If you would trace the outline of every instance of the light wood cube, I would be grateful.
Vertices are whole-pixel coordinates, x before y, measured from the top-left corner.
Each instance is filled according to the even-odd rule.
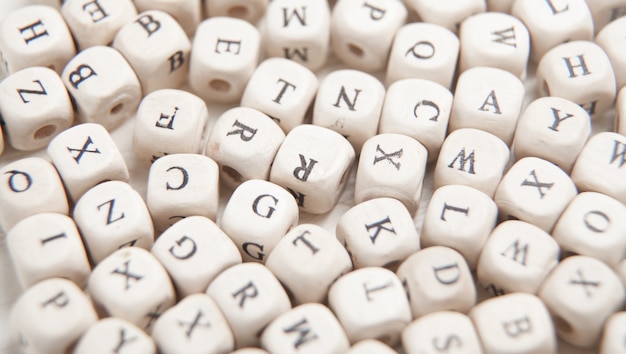
[[[321,227],[313,224],[302,224],[295,227],[282,237],[268,257],[266,262],[266,266],[288,290],[294,304],[300,304],[312,302],[324,303],[328,290],[335,280],[344,274],[350,272],[353,268],[350,256],[341,243],[330,233]],[[307,279],[306,283],[301,281]]]
[[[137,11],[142,12],[150,10],[159,10],[170,14],[181,26],[188,37],[193,37],[197,27],[201,21],[202,11],[202,1],[200,0],[134,0]]]
[[[142,87],[133,69],[121,53],[111,47],[103,46],[94,46],[82,51],[69,62],[63,71],[62,78],[68,91],[73,98],[77,107],[77,119],[84,123],[99,123],[108,130],[113,130],[121,125],[126,120],[135,114],[142,96]]]
[[[450,90],[453,82],[460,50],[460,41],[455,33],[443,26],[436,24],[424,22],[413,22],[405,25],[399,29],[395,36],[389,57],[386,74],[386,83],[389,85],[401,79],[417,78],[434,81]]]
[[[610,316],[605,323],[601,340],[600,339],[599,352],[601,354],[606,354],[619,353],[624,351],[625,347],[623,339],[625,334],[623,329],[626,328],[626,311],[620,311]]]
[[[486,5],[485,1],[479,0],[463,0],[461,1],[455,0],[433,1],[425,0],[407,0],[407,7],[413,9],[424,22],[437,24],[456,32],[459,26],[465,18],[475,14],[485,12],[486,10]]]
[[[29,157],[6,164],[0,171],[0,175],[3,182],[0,186],[0,224],[6,233],[22,219],[41,213],[50,212],[69,215],[69,207],[63,184],[54,166],[45,159],[37,157]]]
[[[398,353],[387,345],[377,340],[373,339],[364,339],[353,344],[348,351],[345,352],[345,354],[395,354]]]
[[[53,70],[42,67],[31,67],[19,71],[12,74],[0,83],[0,111],[8,141],[14,149],[29,151],[37,150],[46,147],[51,140],[62,131],[70,127],[74,120],[74,113],[71,100],[59,75]]]
[[[396,199],[388,198],[375,198],[356,205],[342,215],[337,223],[336,230],[337,239],[346,247],[352,259],[355,268],[372,267],[384,267],[395,271],[398,265],[408,257],[420,249],[419,237],[412,218],[405,206]]]
[[[279,126],[267,115],[253,108],[241,107],[235,107],[225,111],[217,120],[212,127],[205,146],[204,153],[220,165],[220,177],[222,184],[234,189],[244,182],[253,179],[268,180],[270,173],[271,167],[277,152],[285,138],[285,134]]]
[[[203,0],[204,7],[206,12],[206,17],[210,17],[227,16],[242,19],[255,25],[264,14],[270,0]]]
[[[436,161],[441,147],[446,136],[452,106],[453,96],[450,90],[435,82],[421,79],[404,79],[391,84],[388,88],[381,116],[378,133],[395,133],[408,135],[414,138],[427,148],[429,161]]]
[[[595,38],[595,42],[602,48],[609,58],[614,72],[618,91],[619,90],[626,85],[626,60],[624,56],[625,52],[623,48],[623,39],[618,35],[626,29],[626,18],[620,17],[609,23],[601,30],[597,29],[598,32]],[[626,10],[626,2],[622,0],[618,0],[624,4],[624,7],[622,11]],[[595,2],[588,2],[588,4],[596,4],[604,1],[597,1]]]
[[[450,311],[438,311],[421,317],[410,323],[402,332],[402,344],[407,354],[433,353],[449,351],[461,354],[479,354],[483,353],[482,346],[474,325],[468,316],[461,313]]]
[[[189,216],[177,222],[160,235],[152,247],[151,252],[160,262],[167,271],[177,291],[178,297],[182,298],[191,294],[204,292],[213,279],[218,276],[221,272],[234,265],[241,263],[241,257],[232,240],[210,219],[200,216]]]
[[[116,351],[120,354],[142,353],[147,354],[156,354],[156,346],[152,338],[137,326],[121,318],[109,317],[100,320],[93,324],[89,328],[82,336],[74,348],[72,354],[110,354],[111,350]]]
[[[594,30],[596,34],[602,30],[607,25],[625,14],[626,10],[626,1],[622,0],[598,0],[596,1],[587,1],[587,4],[592,15],[594,26]]]
[[[131,187],[128,183],[120,181],[108,181],[95,186],[83,195],[77,202],[73,210],[73,217],[80,231],[86,248],[92,263],[97,264],[119,249],[132,246],[149,250],[152,246],[154,241],[154,229],[148,209],[140,194]]]

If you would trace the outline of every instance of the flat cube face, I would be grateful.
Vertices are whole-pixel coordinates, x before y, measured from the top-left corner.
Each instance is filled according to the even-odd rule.
[[[91,260],[94,264],[102,261],[109,255],[119,249],[130,246],[136,246],[137,248],[150,249],[154,241],[154,229],[148,209],[141,196],[127,183],[119,181],[109,181],[98,185],[90,190],[81,197],[76,204],[73,211],[73,217],[82,234],[85,245]]]
[[[388,87],[379,126],[379,133],[395,133],[408,135],[414,138],[427,148],[429,161],[435,161],[446,135],[452,104],[452,93],[443,86],[431,81],[419,79],[405,79],[396,82]]]
[[[377,339],[389,345],[395,345],[399,338],[401,330],[410,322],[411,318],[409,304],[401,283],[397,276],[387,269],[376,267],[368,267],[351,272],[338,279],[330,289],[328,300],[330,306],[342,325],[351,343],[366,339]]]
[[[52,164],[43,158],[31,157],[12,162],[0,169],[2,184],[0,184],[0,223],[6,233],[18,222],[26,217],[45,212],[52,212],[67,215],[69,211],[68,201],[60,177]]]
[[[202,11],[202,4],[200,0],[185,0],[181,1],[161,0],[138,0],[134,2],[139,12],[147,11],[152,9],[159,10],[169,13],[178,22],[189,37],[193,37],[195,31],[201,19]]]
[[[359,0],[339,0],[333,8],[331,19],[331,44],[334,55],[347,65],[358,70],[373,72],[384,69],[387,63],[389,48],[390,50],[396,31],[407,21],[408,12],[402,1],[395,1],[375,0],[364,3]]]
[[[507,144],[511,144],[525,95],[525,89],[521,80],[510,72],[496,68],[481,66],[466,70],[460,76],[456,87],[449,127],[451,131],[463,128],[471,128],[480,129],[495,135]]]
[[[323,67],[327,60],[329,48],[331,15],[328,1],[322,0],[309,1],[301,0],[278,0],[269,3],[265,13],[265,26],[264,30],[265,46],[265,52],[268,57],[282,57],[293,60],[314,71]]]
[[[160,350],[164,352],[212,352],[217,353],[228,352],[234,349],[234,338],[226,320],[214,300],[206,294],[195,294],[186,297],[177,304],[163,313],[155,323],[152,336]]]
[[[273,353],[296,351],[324,353],[344,353],[349,347],[349,342],[343,329],[337,319],[327,307],[316,303],[309,303],[294,308],[275,319],[263,332],[261,339],[262,347]]]
[[[289,231],[278,243],[267,259],[266,265],[289,291],[293,298],[293,302],[299,304],[311,302],[323,302],[332,283],[340,276],[352,270],[352,263],[348,253],[340,242],[330,233],[324,229],[314,224],[301,224]],[[302,284],[302,279],[309,279],[306,283]]]
[[[204,154],[210,157],[220,165],[220,177],[223,184],[234,189],[244,182],[253,179],[268,180],[273,160],[279,148],[285,137],[285,133],[272,119],[265,114],[255,109],[244,107],[235,107],[224,112],[214,124],[209,135],[205,148]]]
[[[314,73],[302,65],[285,58],[270,58],[265,60],[257,67],[245,88],[241,101],[241,106],[254,108],[266,114],[276,121],[283,130],[287,133],[303,122],[307,111],[315,96],[318,86],[318,80]]]
[[[449,89],[452,85],[460,49],[460,42],[458,37],[450,30],[442,26],[432,23],[420,22],[405,25],[397,31],[391,50],[387,70],[386,83],[389,85],[398,80],[410,78],[419,78],[436,82]]]
[[[424,22],[434,23],[445,27],[452,31],[456,31],[459,25],[466,17],[486,11],[486,5],[484,1],[476,0],[446,1],[434,2],[427,0],[409,0],[406,5],[416,11],[416,12]],[[453,2],[455,6],[452,6]]]
[[[520,78],[525,77],[530,51],[530,38],[528,30],[522,22],[515,17],[504,13],[488,12],[474,15],[467,18],[462,22],[459,31],[460,40],[463,50],[459,59],[461,72],[477,66],[485,66],[503,69]]]
[[[572,179],[580,191],[593,191],[603,193],[616,199],[624,203],[626,202],[626,169],[621,169],[626,161],[625,157],[626,147],[626,138],[620,134],[609,132],[602,132],[591,137],[581,152],[575,164],[571,174]]]
[[[354,150],[347,140],[337,133],[329,129],[313,125],[308,124],[295,127],[286,137],[276,155],[270,174],[270,181],[288,189],[295,197],[301,210],[316,214],[327,212],[335,206],[346,183],[355,158]]]
[[[133,136],[133,148],[138,156],[143,160],[152,162],[158,158],[171,154],[178,154],[182,153],[197,154],[201,152],[209,116],[206,103],[196,96],[185,91],[174,89],[165,89],[152,92],[142,99],[136,114],[135,126]]]
[[[81,287],[85,286],[91,269],[80,234],[72,219],[65,215],[52,213],[39,213],[23,220],[10,230],[7,236],[7,246],[18,278],[23,288],[27,288],[42,280],[55,277],[66,278],[72,281]]]
[[[74,122],[74,114],[70,98],[64,85],[57,73],[50,69],[42,67],[32,67],[15,72],[0,83],[0,114],[2,114],[5,129],[9,139],[9,143],[16,149],[29,151],[43,148],[59,133],[69,127]]]
[[[475,306],[469,314],[477,331],[485,352],[490,353],[557,353],[557,340],[553,324],[548,311],[540,299],[534,295],[522,293],[515,293],[489,299]]]
[[[604,324],[609,316],[621,309],[625,298],[624,288],[621,282],[613,270],[599,260],[585,256],[571,256],[562,261],[547,278],[539,291],[538,295],[545,304],[554,319],[556,331],[560,338],[572,344],[579,346],[590,346],[597,342],[601,335]]]
[[[68,0],[63,3],[61,11],[66,22],[71,31],[77,47],[83,50],[90,47],[98,45],[107,45],[112,42],[118,30],[127,23],[131,22],[137,16],[137,11],[134,3],[130,0],[109,0],[105,2],[99,1],[86,2],[83,0]]]
[[[620,47],[624,41],[617,34],[622,32],[626,27],[626,19],[620,17],[612,20],[601,31],[594,20],[594,25],[597,33],[595,41],[606,53],[611,61],[615,76],[618,90],[622,88],[626,83],[626,61],[623,57],[623,52]],[[622,3],[620,8],[615,8],[615,15],[622,13],[626,8],[626,3],[620,0]]]
[[[136,325],[147,333],[151,333],[154,323],[162,313],[175,304],[175,292],[167,272],[159,262],[150,252],[138,247],[126,247],[113,253],[93,269],[88,282],[87,291],[101,315],[122,318]]]
[[[152,254],[160,261],[168,272],[176,288],[179,298],[195,293],[203,293],[213,279],[228,267],[241,263],[241,257],[236,247],[229,237],[210,219],[199,216],[190,216],[177,222],[160,235],[151,250]]]
[[[229,236],[237,246],[244,261],[265,262],[267,255],[271,253],[278,242],[290,229],[298,224],[299,212],[297,204],[293,196],[285,189],[273,183],[260,180],[250,180],[242,184],[234,191],[225,208],[222,216],[220,226]]]
[[[377,340],[373,339],[364,339],[353,344],[351,348],[345,354],[365,354],[370,353],[389,354],[393,354],[397,352],[391,348],[387,345]]]
[[[61,14],[55,9],[49,6],[39,5],[30,5],[12,12],[2,24],[0,39],[0,56],[1,60],[0,71],[0,78],[28,67],[37,66],[49,67],[60,74],[66,64],[76,53],[72,36]]]
[[[191,47],[191,42],[182,28],[174,18],[167,13],[157,10],[149,10],[141,13],[131,22],[123,26],[118,32],[113,42],[113,47],[121,52],[131,65],[140,81],[144,94],[163,88],[178,88],[184,83],[188,76],[189,68],[189,58]]]
[[[206,100],[215,101],[231,102],[240,100],[247,83],[254,71],[260,58],[261,46],[261,36],[258,29],[244,20],[230,17],[214,17],[203,21],[198,27],[192,45],[189,82],[194,92]]]
[[[67,64],[61,76],[67,89],[75,101],[78,108],[78,117],[82,122],[93,123],[99,123],[109,130],[116,128],[125,120],[135,114],[142,95],[142,88],[133,69],[119,51],[110,47],[102,46],[95,46],[82,51]]]
[[[472,322],[466,315],[457,312],[447,311],[440,311],[426,315],[415,320],[404,329],[402,333],[402,343],[407,353],[411,354],[435,352],[453,348],[460,353],[482,353],[482,346]]]
[[[397,200],[389,198],[377,198],[359,204],[353,207],[340,217],[336,230],[337,237],[344,245],[351,255],[355,268],[375,266],[384,267],[395,270],[398,264],[420,248],[419,239],[412,217],[402,203]]]
[[[620,202],[601,193],[589,192],[584,192],[579,194],[572,200],[559,219],[552,233],[553,237],[563,249],[579,254],[594,257],[604,262],[616,270],[622,260],[626,244],[623,235],[626,228],[626,207]]]
[[[10,317],[10,324],[17,343],[21,343],[21,349],[26,351],[60,353],[66,352],[98,318],[89,299],[76,284],[66,279],[58,278],[52,278],[40,282],[36,284],[21,295],[13,307]]]
[[[542,97],[531,102],[526,108],[519,119],[516,130],[512,148],[514,154],[517,159],[532,156],[539,157],[554,163],[567,172],[571,170],[579,154],[591,133],[591,123],[589,115],[584,109],[574,102],[558,97]]]
[[[416,140],[405,135],[388,133],[377,135],[367,140],[361,151],[355,182],[355,200],[357,204],[370,199],[385,197],[395,198],[401,201],[413,216],[416,212],[420,203],[428,155],[426,148]]]
[[[424,217],[420,239],[422,247],[439,246],[444,246],[452,248],[461,253],[471,269],[475,269],[481,250],[497,221],[497,207],[494,201],[487,195],[471,187],[460,185],[448,185],[436,189],[431,198]]]
[[[207,156],[196,154],[175,154],[162,157],[155,161],[151,167],[148,178],[146,203],[155,224],[155,228],[161,232],[177,221],[185,217],[196,215],[203,216],[214,220],[217,214],[219,197],[219,177],[217,164]]]
[[[590,41],[573,41],[556,46],[544,55],[538,65],[537,70],[537,92],[542,96],[556,96],[568,99],[584,107],[593,119],[600,116],[611,108],[616,97],[616,86],[615,75],[609,58],[600,46]]]
[[[350,69],[335,70],[328,74],[321,83],[316,96],[313,113],[313,124],[331,129],[343,135],[352,145],[358,154],[365,141],[375,135],[377,131],[385,95],[385,88],[379,80],[370,74]]]
[[[109,352],[111,347],[117,349],[120,353],[133,352],[137,353],[156,354],[156,345],[150,336],[133,324],[125,320],[119,318],[109,317],[100,320],[91,326],[83,335],[77,343],[73,353],[78,354],[104,354]]]
[[[522,221],[512,220],[500,224],[493,231],[484,246],[477,265],[477,277],[482,286],[496,295],[515,292],[536,293],[546,277],[559,261],[560,251],[559,246],[550,235],[533,225]]]

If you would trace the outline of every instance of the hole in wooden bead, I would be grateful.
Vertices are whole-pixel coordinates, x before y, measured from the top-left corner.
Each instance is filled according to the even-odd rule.
[[[222,171],[228,176],[232,179],[237,182],[241,182],[242,180],[242,175],[236,170],[231,167],[227,166],[222,166]]]
[[[45,125],[37,130],[34,134],[35,141],[36,140],[38,140],[46,138],[50,136],[56,132],[56,126],[52,125]]]
[[[114,115],[120,112],[123,108],[124,104],[122,103],[118,103],[118,104],[111,108],[110,113],[112,115]]]
[[[220,92],[226,92],[230,90],[231,86],[229,82],[219,79],[215,79],[211,81],[210,80],[209,86],[213,89]]]
[[[363,49],[356,45],[350,43],[348,46],[349,51],[354,55],[358,57],[362,57],[364,54],[364,53]]]
[[[572,332],[573,329],[571,325],[565,320],[560,317],[556,316],[554,318],[555,327],[557,328],[563,332],[569,333]]]
[[[234,6],[230,8],[229,8],[227,12],[228,16],[230,17],[241,18],[245,18],[248,14],[248,8],[244,6]]]

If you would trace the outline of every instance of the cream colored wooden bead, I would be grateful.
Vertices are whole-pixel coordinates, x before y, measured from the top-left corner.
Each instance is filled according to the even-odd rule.
[[[456,32],[459,26],[464,19],[472,15],[486,11],[486,5],[485,1],[479,0],[464,0],[460,1],[450,0],[439,1],[419,0],[407,0],[407,7],[413,9],[424,22],[433,23],[443,26],[451,30]]]
[[[570,176],[580,191],[591,191],[603,193],[618,200],[623,203],[626,203],[626,169],[621,169],[626,161],[626,137],[620,134],[609,132],[601,132],[591,137],[586,144],[577,159]]]
[[[623,329],[626,328],[626,311],[620,311],[610,316],[605,323],[601,340],[599,346],[599,353],[604,354],[624,353],[626,350],[626,343],[624,343],[624,337],[626,334]]]
[[[407,354],[412,354],[449,352],[471,354],[479,354],[483,353],[482,346],[475,328],[469,317],[461,313],[450,311],[440,311],[431,313],[417,319],[409,324],[402,332],[402,344]]]
[[[61,12],[71,31],[77,47],[81,50],[94,46],[101,45],[109,45],[121,27],[134,20],[137,14],[137,10],[132,0],[65,0],[62,5]]]
[[[357,169],[354,191],[355,204],[358,204],[371,199],[386,197],[399,199],[413,216],[416,213],[420,203],[428,158],[426,148],[416,140],[411,137],[400,134],[387,133],[377,135],[367,140],[362,149]]]
[[[626,252],[626,241],[625,237],[626,223],[626,206],[617,200],[601,193],[591,192],[584,192],[579,194],[572,200],[559,219],[552,233],[553,238],[557,241],[563,250],[596,258],[604,262],[614,269],[618,268]]]
[[[156,346],[152,338],[137,326],[121,318],[109,317],[100,320],[91,326],[82,336],[74,348],[72,354],[110,354],[111,352],[119,354],[130,354],[135,353],[156,354]]]
[[[433,81],[449,89],[452,87],[460,49],[460,41],[455,33],[440,25],[424,22],[416,22],[407,24],[400,28],[395,36],[389,57],[386,74],[386,83],[389,85],[401,79],[418,78]]]
[[[157,10],[150,10],[138,14],[135,20],[123,26],[118,32],[113,42],[112,46],[124,55],[136,73],[141,83],[142,91],[146,94],[162,88],[178,88],[187,80],[189,68],[189,58],[191,47],[191,42],[180,25],[170,14]]]
[[[626,62],[625,55],[626,53],[622,46],[623,46],[624,40],[618,35],[626,29],[626,17],[621,17],[611,22],[598,32],[595,38],[595,42],[602,48],[609,58],[614,72],[618,91],[626,85]],[[622,11],[626,11],[626,1],[620,0],[625,5]],[[598,1],[596,3],[600,3],[603,1]]]
[[[596,34],[602,30],[606,25],[623,16],[626,14],[626,1],[622,0],[597,0],[595,1],[587,1],[587,4],[592,15],[594,26],[594,30]]]
[[[88,282],[87,291],[101,316],[119,317],[128,321],[150,334],[153,328],[154,323],[162,313],[175,304],[176,297],[175,292],[167,272],[160,263],[150,252],[138,247],[126,247],[116,251],[101,262],[93,269]]]
[[[528,30],[520,20],[508,14],[493,12],[487,12],[474,15],[467,18],[462,22],[459,31],[459,35],[462,49],[459,60],[459,71],[463,72],[471,68],[481,66],[492,67],[505,70],[522,79],[526,76],[526,71],[530,50],[530,38]]]
[[[256,109],[244,107],[236,107],[226,110],[217,120],[212,127],[205,146],[204,153],[220,165],[220,176],[222,184],[234,189],[244,182],[253,179],[267,180],[276,154],[285,137],[285,133],[271,118]]]
[[[557,340],[553,323],[546,307],[539,298],[533,295],[524,293],[515,293],[488,299],[482,302],[473,308],[469,315],[473,322],[482,344],[484,353],[502,353],[511,354],[518,353],[553,354],[557,353]]]
[[[327,60],[330,46],[331,16],[330,8],[327,0],[274,0],[269,3],[265,13],[263,33],[266,57],[281,57],[293,60],[305,66],[311,70],[316,71],[322,68]]]
[[[205,291],[213,298],[220,308],[232,330],[235,340],[235,348],[241,348],[249,346],[259,346],[260,342],[258,334],[273,320],[290,309],[291,305],[288,296],[274,275],[263,265],[252,262],[232,266],[217,276]]]
[[[334,55],[351,68],[371,72],[379,71],[385,68],[387,63],[390,49],[395,35],[399,28],[405,24],[408,16],[408,11],[402,1],[372,0],[365,1],[359,0],[338,0],[333,9],[331,19],[331,45]]]
[[[352,145],[358,154],[366,140],[374,136],[377,132],[385,96],[385,88],[377,78],[364,72],[348,69],[331,71],[322,81],[317,93],[313,109],[313,124],[331,129],[343,135]]]
[[[254,72],[260,59],[261,47],[261,36],[258,29],[242,19],[226,17],[213,17],[202,22],[198,27],[192,45],[189,74],[189,83],[194,92],[205,100],[212,101],[230,102],[239,101],[250,78]]]
[[[420,79],[404,79],[391,84],[387,91],[379,125],[379,134],[386,133],[395,133],[408,135],[414,138],[427,148],[429,161],[435,161],[439,155],[439,151],[446,135],[450,116],[453,97],[451,92],[443,86],[431,81]]]
[[[190,216],[202,216],[215,220],[217,215],[219,200],[219,183],[218,166],[214,161],[204,155],[196,154],[172,154],[160,158],[152,164],[149,171],[146,195],[146,203],[157,231],[163,231],[180,219]]]
[[[63,354],[67,352],[90,326],[96,322],[98,318],[89,299],[78,286],[69,280],[61,278],[51,278],[40,282],[36,284],[21,295],[14,304],[10,314],[10,327],[16,341],[23,352],[38,353]]]
[[[301,210],[316,214],[328,212],[336,205],[348,179],[349,174],[355,159],[355,152],[349,142],[339,134],[329,129],[309,124],[304,124],[293,129],[286,137],[278,151],[274,160],[270,174],[270,181],[288,189],[294,196]]]
[[[201,154],[205,138],[209,116],[206,104],[203,100],[191,93],[176,89],[163,89],[152,92],[142,99],[136,114],[135,124],[133,132],[133,149],[138,157],[145,162],[153,162],[160,157],[171,154]]]
[[[435,190],[430,200],[425,213],[420,238],[420,242],[423,248],[434,246],[445,246],[454,249],[463,255],[470,269],[475,269],[478,258],[484,244],[497,222],[497,207],[494,201],[486,194],[472,187],[461,185],[446,185]]]
[[[18,280],[24,289],[29,287],[42,280],[56,277],[69,279],[83,289],[86,285],[91,269],[79,231],[72,219],[65,215],[53,213],[40,213],[27,218],[21,221],[7,233],[6,239],[7,245]]]
[[[398,342],[402,330],[411,320],[411,314],[409,304],[401,282],[394,273],[386,269],[378,267],[366,267],[344,275],[335,282],[330,289],[328,297],[329,306],[341,323],[351,343],[366,339],[377,339],[386,344],[393,346]]]
[[[594,118],[599,117],[613,106],[616,96],[616,78],[609,57],[599,45],[590,41],[574,41],[558,45],[546,53],[539,62],[536,73],[537,85],[537,91],[540,96],[554,96],[566,98],[582,106]]]
[[[234,340],[232,332],[227,322],[216,303],[209,295],[201,293],[187,296],[163,313],[155,322],[152,334],[160,353],[166,354],[185,353],[226,353],[234,349]]]
[[[448,310],[466,313],[476,304],[476,288],[469,267],[461,254],[450,248],[439,246],[433,246],[414,253],[401,263],[396,273],[404,285],[411,307],[412,314],[414,318],[439,311]]]
[[[138,79],[133,69],[122,55],[115,49],[105,46],[94,46],[82,51],[69,62],[63,71],[62,78],[68,91],[73,98],[77,107],[77,117],[81,122],[92,123],[99,123],[108,130],[114,130],[126,120],[134,115],[141,100],[142,90]]]
[[[62,71],[67,62],[77,53],[74,44],[71,33],[59,11],[53,7],[41,5],[30,5],[19,8],[7,16],[0,27],[0,78],[25,68],[33,66],[41,66],[50,68],[58,73]]]
[[[529,0],[527,1],[514,1],[511,10],[511,14],[522,21],[526,25],[531,37],[531,50],[530,57],[533,62],[537,62],[552,48],[564,42],[582,40],[591,40],[593,36],[593,18],[585,0],[567,0],[563,1],[549,0]]]
[[[69,205],[62,182],[54,166],[48,161],[42,158],[34,157],[27,157],[7,164],[0,169],[0,177],[2,182],[0,186],[0,224],[6,233],[22,219],[40,213],[50,212],[68,215],[69,211]]]
[[[142,12],[150,10],[158,10],[163,11],[171,15],[181,26],[189,38],[192,37],[196,31],[196,29],[201,21],[202,9],[202,5],[201,0],[134,0],[134,2],[138,12]]]
[[[538,295],[552,315],[557,333],[561,339],[576,346],[589,347],[597,343],[601,336],[602,330],[607,319],[622,308],[625,297],[624,287],[617,275],[606,265],[600,261],[586,256],[572,256],[562,260],[546,279],[540,289]]]
[[[494,199],[498,206],[501,220],[512,219],[517,219],[531,223],[547,232],[551,231],[563,211],[578,192],[575,184],[564,171],[550,162],[536,157],[527,157],[516,162],[505,175],[497,188]]]
[[[272,353],[344,353],[349,347],[349,341],[338,320],[326,306],[316,303],[310,303],[298,306],[282,314],[271,322],[263,331],[261,338],[261,346]]]
[[[484,245],[476,269],[477,278],[484,288],[497,296],[505,293],[522,292],[536,294],[545,278],[558,263],[560,255],[559,245],[548,233],[529,223],[516,220],[509,220],[498,225],[493,231]]]
[[[152,254],[156,257],[168,272],[177,291],[178,297],[182,298],[191,294],[204,292],[213,279],[228,267],[241,263],[241,256],[230,238],[210,219],[200,216],[189,216],[177,222],[160,235],[151,250]]]
[[[311,302],[324,302],[330,287],[337,278],[346,273],[350,272],[353,268],[350,256],[341,243],[330,233],[321,227],[314,224],[302,224],[295,227],[282,237],[267,259],[266,266],[288,290],[294,304],[301,304]],[[303,284],[302,279],[308,279]]]
[[[498,68],[479,66],[464,71],[459,77],[455,91],[449,125],[449,130],[452,131],[463,128],[472,128],[484,130],[498,137],[508,145],[512,143],[519,115],[520,115],[525,95],[524,83],[517,77],[509,72]]]
[[[207,17],[227,16],[242,19],[255,25],[264,14],[270,0],[203,0],[203,2]]]
[[[71,100],[59,75],[53,70],[42,67],[31,67],[19,71],[12,74],[0,83],[0,112],[9,143],[16,149],[30,151],[44,148],[57,134],[71,126],[74,120],[74,114]]]
[[[508,164],[510,156],[509,148],[502,140],[490,133],[472,128],[461,128],[449,134],[443,144],[434,170],[434,184],[436,189],[443,185],[460,184],[476,188],[492,198]]]
[[[586,110],[575,103],[563,98],[550,96],[538,98],[529,104],[519,118],[513,142],[512,149],[516,159],[533,156],[542,158],[555,164],[569,173],[591,133],[591,120]]]
[[[370,267],[385,267],[395,271],[398,265],[408,257],[420,249],[419,238],[412,217],[404,205],[396,199],[388,198],[377,198],[363,202],[352,207],[340,217],[336,227],[336,235],[339,241],[344,244],[352,259],[355,268]]]
[[[345,352],[345,354],[395,354],[398,353],[387,345],[377,340],[373,339],[364,339],[353,344],[348,351]]]
[[[96,264],[102,261],[110,254],[121,248],[132,246],[149,250],[152,246],[154,241],[154,228],[148,209],[141,196],[127,182],[117,181],[108,181],[100,184],[87,191],[77,202],[73,211],[73,217],[80,231],[92,263]]]

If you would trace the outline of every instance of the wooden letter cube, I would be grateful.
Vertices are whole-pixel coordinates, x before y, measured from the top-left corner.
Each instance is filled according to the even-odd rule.
[[[439,311],[421,317],[410,323],[402,332],[402,344],[407,354],[435,353],[449,351],[461,354],[483,353],[482,346],[475,328],[469,317],[461,313],[450,311]]]
[[[619,36],[619,34],[626,30],[626,18],[621,17],[611,22],[598,33],[595,38],[595,42],[603,49],[609,58],[614,72],[618,91],[619,90],[626,85],[626,58],[624,55],[625,52],[623,48],[624,39]],[[622,11],[626,10],[626,2],[620,0],[625,6]],[[588,2],[588,4],[592,4],[594,2]],[[599,3],[603,1],[598,1],[595,3]]]
[[[202,12],[202,4],[201,0],[134,0],[137,11],[142,12],[150,10],[159,10],[169,14],[181,25],[187,36],[192,38],[201,20]]]
[[[407,6],[416,12],[423,22],[438,24],[447,28],[453,31],[457,31],[459,26],[464,19],[472,15],[486,11],[486,5],[485,1],[479,0],[447,0],[441,1],[419,0],[407,0]]]
[[[375,339],[364,339],[353,344],[348,351],[345,352],[345,354],[397,354],[397,351],[391,348],[387,345]]]
[[[357,170],[354,191],[355,200],[356,204],[375,198],[386,197],[397,199],[403,203],[411,215],[415,214],[420,203],[424,178],[428,159],[428,153],[425,147],[414,138],[400,134],[388,133],[374,136],[366,141],[362,148]]]
[[[74,114],[70,97],[59,75],[53,70],[42,67],[31,67],[19,71],[11,75],[0,83],[0,111],[8,141],[15,149],[29,151],[36,150],[46,147],[51,140],[62,131],[70,127],[74,120]]]
[[[111,350],[116,350],[120,354],[142,353],[149,354],[156,354],[156,346],[151,337],[135,325],[121,318],[109,317],[100,320],[91,326],[82,336],[74,348],[73,354],[110,354]]]
[[[604,325],[602,337],[600,342],[599,351],[600,354],[609,354],[623,352],[625,348],[624,339],[624,328],[626,328],[626,311],[621,311],[612,315],[607,320]]]

